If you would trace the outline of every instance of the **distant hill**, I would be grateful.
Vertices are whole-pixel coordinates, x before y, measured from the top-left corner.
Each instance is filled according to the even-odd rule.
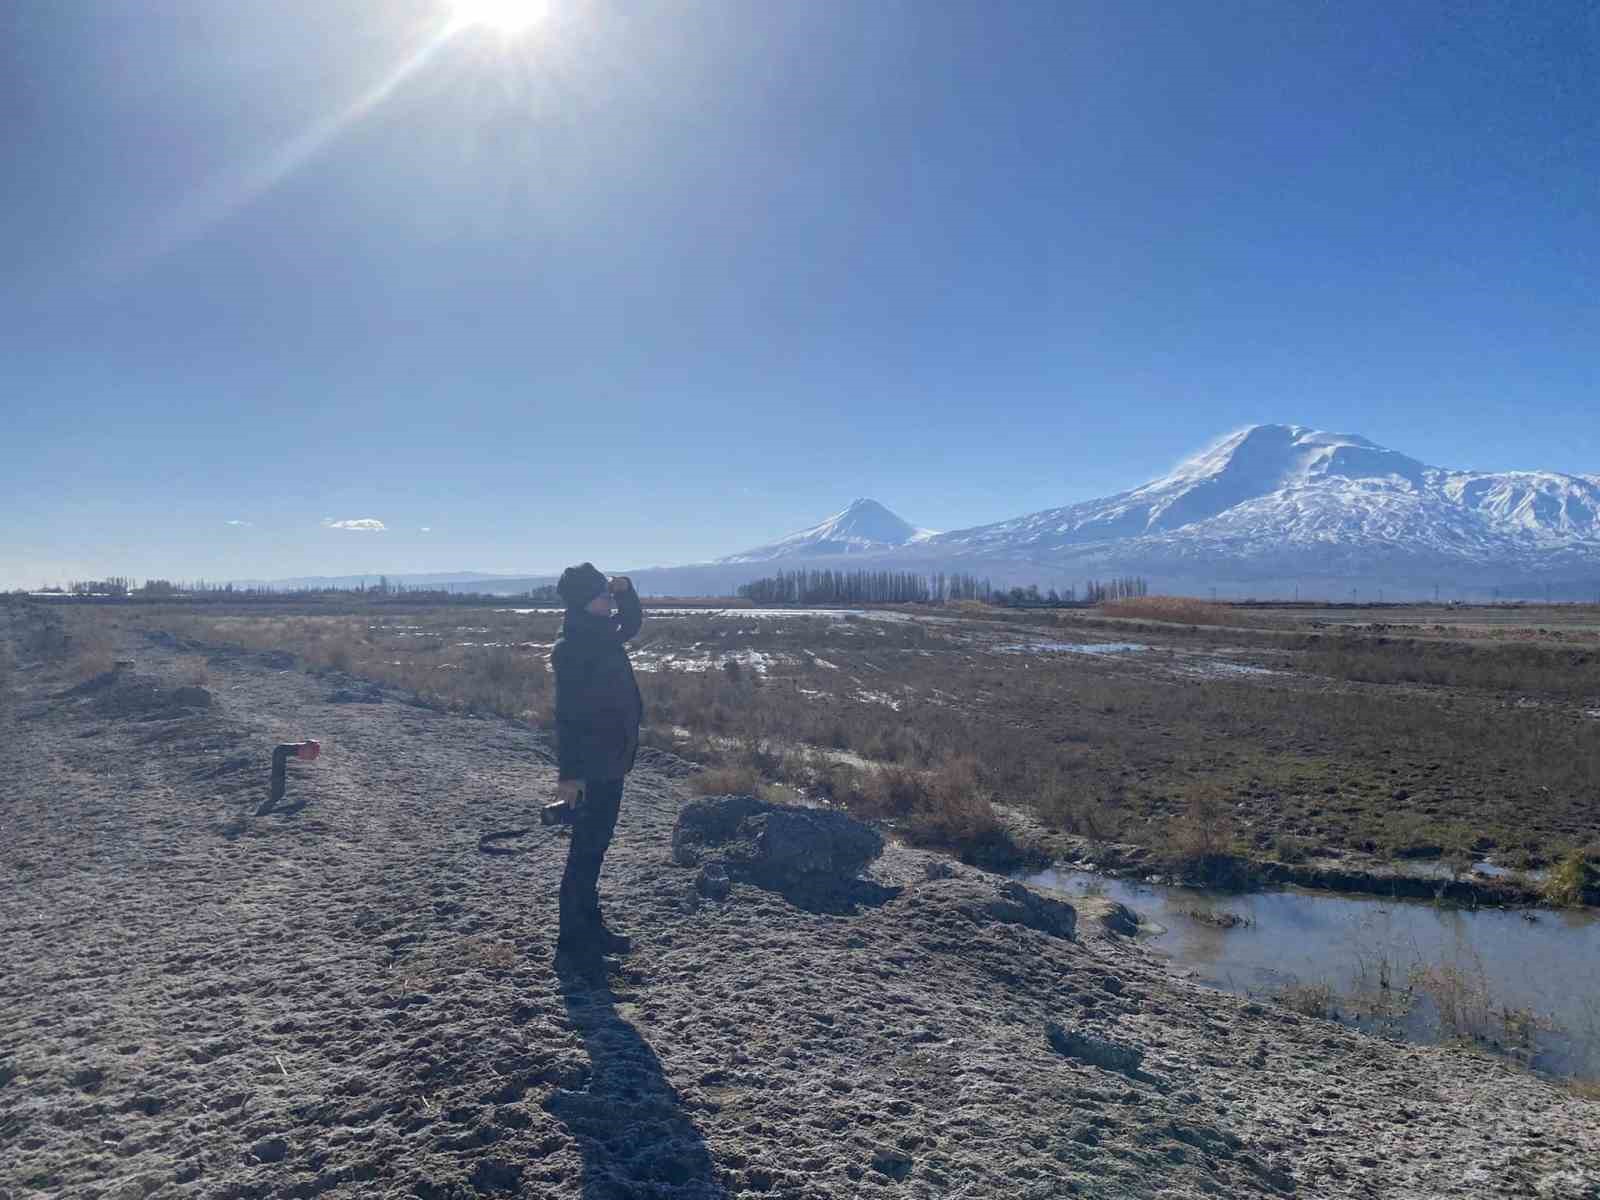
[[[293,577],[268,580],[231,580],[235,587],[270,587],[285,590],[330,588],[345,589],[375,585],[385,576],[391,585],[403,584],[409,586],[444,588],[462,584],[491,583],[519,578],[505,575],[468,571],[414,574],[373,572],[353,575]]]

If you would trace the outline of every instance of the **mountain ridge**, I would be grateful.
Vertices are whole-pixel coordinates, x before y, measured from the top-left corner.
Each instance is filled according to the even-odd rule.
[[[1295,425],[1258,425],[1236,432],[1155,480],[1121,493],[929,538],[928,548],[958,557],[1001,553],[1077,557],[1115,545],[1139,558],[1159,558],[1163,549],[1178,558],[1213,557],[1268,561],[1311,550],[1365,551],[1382,560],[1407,555],[1485,563],[1554,551],[1600,555],[1600,484],[1595,478],[1542,471],[1470,472],[1434,467],[1356,435],[1329,433]]]
[[[1391,588],[1393,594],[1432,595],[1441,585],[1461,594],[1535,594],[1554,584],[1575,598],[1600,595],[1600,473],[1457,470],[1435,466],[1357,435],[1270,423],[1236,430],[1152,480],[1123,492],[943,533],[920,529],[867,496],[814,525],[748,550],[706,562],[628,571],[654,594],[724,594],[769,569],[800,566],[970,572],[1008,583],[1070,584],[1113,574],[1139,574],[1165,590],[1227,585],[1238,594],[1288,596],[1302,583]],[[514,592],[551,581],[533,575],[482,579],[485,591]]]

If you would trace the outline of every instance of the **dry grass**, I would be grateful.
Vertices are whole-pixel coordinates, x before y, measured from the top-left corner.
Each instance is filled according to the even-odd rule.
[[[85,625],[71,635],[68,650],[68,672],[75,681],[80,682],[102,675],[112,670],[115,662],[115,646],[109,631],[96,625]]]
[[[1346,633],[1309,651],[1305,660],[1306,669],[1333,678],[1388,685],[1403,684],[1558,697],[1581,703],[1600,697],[1600,654],[1589,648],[1558,648],[1521,644],[1473,644],[1466,642],[1364,636]]]
[[[1302,1015],[1318,1019],[1333,1019],[1337,1016],[1335,992],[1325,981],[1308,984],[1289,984],[1277,990],[1273,997],[1277,1002]]]
[[[1226,887],[1241,886],[1248,881],[1248,873],[1243,866],[1232,802],[1224,793],[1206,788],[1191,796],[1181,814],[1168,825],[1163,845],[1158,848],[1167,865],[1185,879]]]
[[[1099,611],[1107,616],[1194,625],[1230,626],[1247,623],[1249,617],[1243,617],[1230,607],[1190,597],[1172,596],[1148,596],[1106,602],[1099,606]]]
[[[1600,1104],[1600,1080],[1571,1079],[1566,1082],[1567,1091],[1575,1098],[1593,1103]]]
[[[1433,964],[1413,970],[1411,977],[1411,987],[1432,1002],[1440,1035],[1447,1039],[1473,1042],[1525,1059],[1534,1053],[1537,1031],[1550,1026],[1528,1009],[1512,1007],[1495,1002],[1482,961],[1473,955],[1462,961]]]
[[[760,773],[750,766],[726,766],[709,768],[690,777],[687,785],[693,793],[701,796],[752,795],[758,794],[763,782]]]
[[[1590,870],[1587,855],[1582,851],[1574,851],[1561,859],[1551,870],[1542,889],[1543,899],[1554,907],[1577,907],[1583,904],[1588,887]]]

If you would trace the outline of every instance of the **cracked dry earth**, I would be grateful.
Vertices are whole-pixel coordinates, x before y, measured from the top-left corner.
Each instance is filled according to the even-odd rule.
[[[0,773],[4,891],[0,906],[0,1197],[711,1197],[1600,1196],[1600,1108],[1496,1062],[1445,1049],[1394,1045],[1180,981],[1081,909],[1076,941],[991,919],[973,897],[992,885],[971,871],[930,880],[927,854],[893,847],[874,869],[889,898],[853,911],[813,911],[745,883],[713,901],[668,856],[684,764],[653,754],[631,778],[601,891],[615,923],[636,935],[637,949],[596,983],[552,970],[556,885],[566,844],[533,817],[555,779],[542,738],[509,722],[436,713],[401,702],[330,703],[342,681],[306,675],[283,656],[213,653],[206,708],[172,707],[176,651],[130,641],[131,674],[75,692],[47,666],[21,662],[6,690]],[[325,742],[320,762],[291,764],[289,807],[258,817],[271,745],[310,735]],[[1137,1068],[1107,1069],[1064,1050],[1097,1039],[1143,1052]],[[481,832],[533,824],[535,832],[482,852]]]

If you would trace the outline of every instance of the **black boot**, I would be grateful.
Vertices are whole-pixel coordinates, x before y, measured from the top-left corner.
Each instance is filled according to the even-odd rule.
[[[632,952],[633,944],[628,936],[613,932],[605,926],[603,919],[597,919],[592,936],[593,942],[599,949],[600,953],[608,955],[626,955]]]
[[[592,927],[582,924],[563,922],[556,943],[556,957],[577,960],[597,958],[605,952],[602,948],[602,942]]]

